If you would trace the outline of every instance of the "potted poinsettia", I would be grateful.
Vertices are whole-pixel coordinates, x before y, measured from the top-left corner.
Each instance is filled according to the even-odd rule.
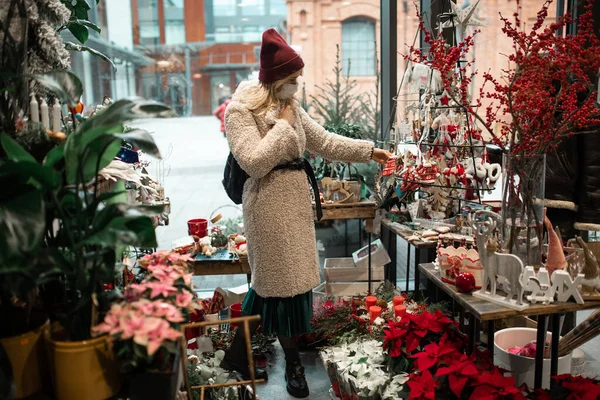
[[[161,251],[144,257],[138,262],[147,274],[140,283],[132,283],[124,291],[125,302],[112,305],[103,322],[94,328],[95,334],[109,334],[122,371],[127,379],[129,396],[132,400],[149,398],[160,399],[173,399],[179,386],[180,354],[179,340],[183,340],[179,325],[189,321],[190,313],[196,305],[195,294],[192,289],[192,275],[188,271],[189,256]]]

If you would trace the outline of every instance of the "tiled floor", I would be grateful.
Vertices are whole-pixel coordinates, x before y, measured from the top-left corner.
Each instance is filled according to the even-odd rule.
[[[274,354],[268,367],[269,379],[267,383],[261,384],[257,387],[257,392],[261,400],[286,400],[295,398],[288,394],[286,390],[285,373],[285,361],[283,351],[277,342],[276,344]],[[314,400],[320,400],[331,399],[329,394],[330,382],[320,359],[316,351],[307,352],[301,353],[302,363],[305,368],[305,372],[310,391],[309,399]]]

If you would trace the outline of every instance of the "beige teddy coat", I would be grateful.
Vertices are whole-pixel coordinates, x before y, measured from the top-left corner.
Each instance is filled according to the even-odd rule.
[[[276,166],[302,157],[306,149],[327,159],[351,162],[368,162],[372,155],[373,143],[349,139],[328,132],[309,117],[296,100],[292,106],[296,121],[294,126],[279,118],[280,106],[275,106],[258,116],[244,105],[244,90],[251,85],[259,85],[258,80],[240,84],[226,111],[225,120],[227,136],[232,154],[249,177],[244,186],[243,199],[243,219],[247,239],[248,257],[252,272],[252,287],[260,297],[289,297],[308,292],[320,283],[320,268],[317,252],[311,195],[306,173],[302,170],[271,170]]]

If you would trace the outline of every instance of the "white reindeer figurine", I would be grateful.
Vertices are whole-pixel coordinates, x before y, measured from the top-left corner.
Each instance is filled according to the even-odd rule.
[[[484,273],[482,287],[479,292],[474,293],[476,296],[508,306],[519,309],[528,307],[523,304],[522,297],[523,292],[521,285],[520,278],[524,268],[521,260],[516,255],[505,253],[500,253],[500,245],[496,243],[492,240],[492,235],[501,219],[500,215],[490,211],[484,210],[479,210],[475,212],[474,219],[469,214],[469,223],[473,230],[475,237],[481,262],[484,268]],[[496,295],[497,281],[498,276],[505,278],[508,283],[502,286],[507,295],[504,299]],[[484,220],[477,217],[487,216],[488,218]],[[512,301],[516,295],[516,304]],[[486,291],[489,283],[490,291]]]

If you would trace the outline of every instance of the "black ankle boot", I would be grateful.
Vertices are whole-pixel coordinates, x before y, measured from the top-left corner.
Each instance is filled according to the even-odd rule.
[[[233,346],[225,352],[225,355],[220,365],[220,367],[226,370],[231,371],[235,371],[241,374],[242,378],[245,380],[250,380],[250,370],[248,364],[248,360],[246,350],[236,352],[232,351]],[[263,380],[268,381],[268,375],[266,370],[255,367],[255,379],[259,380]]]
[[[305,378],[304,371],[304,367],[298,362],[292,363],[286,363],[286,372],[285,376],[287,384],[287,390],[290,395],[296,398],[305,398],[309,396],[309,389]]]

